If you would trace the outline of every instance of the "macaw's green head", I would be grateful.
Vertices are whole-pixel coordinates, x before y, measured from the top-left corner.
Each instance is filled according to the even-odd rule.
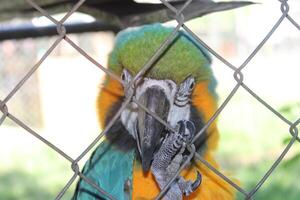
[[[144,76],[155,79],[168,79],[172,80],[178,84],[180,83],[190,75],[194,76],[196,82],[211,79],[211,67],[210,69],[211,60],[210,56],[204,48],[191,37],[183,31],[179,31],[176,37],[172,43],[156,61],[151,68]],[[118,74],[122,73],[123,69],[127,69],[133,76],[137,74],[146,63],[154,54],[172,32],[174,28],[165,27],[160,24],[153,24],[135,28],[130,28],[120,32],[117,36],[115,46],[109,58],[109,68]]]
[[[190,120],[191,95],[195,86],[202,81],[208,81],[213,91],[214,85],[214,80],[210,66],[211,62],[211,58],[204,48],[183,31],[179,31],[174,40],[163,53],[154,63],[151,67],[138,81],[135,88],[135,96],[138,101],[151,111],[156,113],[162,119],[166,121],[174,127],[179,120]],[[155,53],[172,32],[174,28],[168,28],[158,24],[154,24],[137,28],[133,28],[122,31],[117,36],[115,46],[109,58],[109,68],[121,77],[124,82],[124,88]],[[152,116],[132,102],[127,107],[121,115],[121,121],[128,131],[137,141],[140,147],[140,152],[142,160],[142,166],[145,172],[150,168],[154,153],[160,143],[165,131],[165,127]]]

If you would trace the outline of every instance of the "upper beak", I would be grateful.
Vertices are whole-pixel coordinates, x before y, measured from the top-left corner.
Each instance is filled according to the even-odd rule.
[[[145,111],[139,108],[138,115],[138,139],[140,144],[141,150],[142,167],[144,172],[148,171],[150,169],[151,163],[153,159],[154,153],[157,147],[160,143],[161,138],[164,130],[165,129],[164,125],[159,122],[153,117]],[[140,103],[142,103],[147,108],[151,111],[155,113],[162,119],[166,121],[168,116],[170,104],[163,90],[158,87],[153,87],[149,88],[143,93],[139,99]]]

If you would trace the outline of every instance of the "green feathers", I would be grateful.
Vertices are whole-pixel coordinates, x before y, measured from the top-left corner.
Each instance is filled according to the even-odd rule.
[[[183,31],[179,31],[174,41],[165,51],[159,59],[155,62],[145,76],[156,79],[170,79],[178,83],[182,82],[187,76],[192,75],[195,77],[197,82],[199,81],[211,79],[211,70],[210,66],[211,62],[211,58],[204,48],[184,32]],[[134,75],[138,73],[138,72],[153,55],[160,46],[167,38],[173,30],[173,28],[168,28],[158,24],[153,24],[151,25],[147,25],[137,28],[133,28],[120,32],[117,36],[116,43],[114,49],[111,53],[109,59],[109,68],[117,74],[121,74],[123,67],[130,71]]]

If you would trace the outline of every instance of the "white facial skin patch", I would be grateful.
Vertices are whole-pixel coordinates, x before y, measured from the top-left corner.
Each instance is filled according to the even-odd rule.
[[[167,80],[160,80],[148,78],[141,79],[136,87],[135,96],[137,100],[143,95],[148,88],[154,87],[158,89],[163,91],[169,102],[170,108],[168,116],[167,121],[172,127],[175,127],[179,120],[189,120],[190,116],[190,96],[193,88],[194,82],[194,77],[189,77],[185,80],[178,86],[174,81],[166,79]],[[123,124],[131,135],[135,138],[138,113],[138,109],[137,103],[131,102],[124,110],[121,115],[121,120]],[[132,77],[130,73],[125,69],[124,70],[121,77],[123,81],[127,84],[131,81]]]

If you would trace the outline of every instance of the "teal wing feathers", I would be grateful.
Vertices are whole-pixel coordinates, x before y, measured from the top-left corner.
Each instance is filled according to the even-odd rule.
[[[131,198],[130,189],[126,188],[126,183],[131,182],[132,178],[133,163],[135,156],[134,150],[127,151],[123,151],[117,148],[108,141],[104,140],[95,150],[90,158],[86,163],[83,169],[82,173],[87,177],[117,200],[127,200]],[[107,198],[93,187],[81,179],[78,183],[75,193],[72,199],[75,200],[105,200],[109,198]]]

